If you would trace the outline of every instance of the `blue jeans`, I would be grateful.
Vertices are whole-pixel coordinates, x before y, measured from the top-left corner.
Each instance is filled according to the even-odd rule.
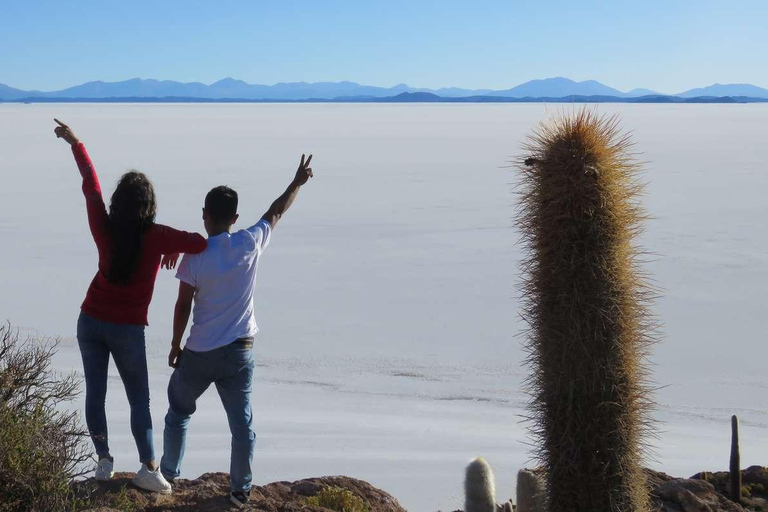
[[[232,437],[230,470],[231,490],[247,492],[251,487],[252,475],[251,466],[255,445],[255,434],[252,428],[252,410],[250,402],[254,369],[254,360],[252,349],[239,344],[231,344],[210,351],[200,352],[184,349],[178,366],[172,374],[168,388],[169,409],[165,418],[164,441],[164,453],[160,465],[163,475],[170,480],[178,478],[185,449],[186,435],[190,418],[196,409],[196,400],[214,383],[226,412]]]
[[[81,312],[78,320],[77,331],[77,339],[83,362],[86,388],[86,398],[85,411],[87,426],[97,454],[100,458],[109,455],[108,437],[105,405],[108,377],[109,358],[111,354],[123,382],[130,407],[131,430],[139,453],[139,462],[146,463],[154,459],[153,433],[149,402],[149,391],[145,341],[144,325],[116,324],[99,320]]]

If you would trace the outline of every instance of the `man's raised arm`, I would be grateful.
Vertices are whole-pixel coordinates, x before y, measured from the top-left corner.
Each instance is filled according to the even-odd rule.
[[[312,154],[305,160],[305,155],[302,155],[301,162],[296,172],[294,179],[282,195],[275,200],[267,211],[261,218],[266,220],[273,229],[283,215],[290,207],[294,201],[298,193],[299,188],[305,184],[313,175],[312,167],[309,167],[312,158]]]

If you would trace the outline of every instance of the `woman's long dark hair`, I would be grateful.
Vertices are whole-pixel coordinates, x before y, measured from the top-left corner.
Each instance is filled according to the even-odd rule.
[[[111,243],[111,252],[107,278],[110,282],[121,285],[127,284],[135,272],[142,251],[144,234],[155,222],[156,210],[156,201],[153,185],[146,175],[137,171],[129,171],[122,176],[111,198],[108,227]]]

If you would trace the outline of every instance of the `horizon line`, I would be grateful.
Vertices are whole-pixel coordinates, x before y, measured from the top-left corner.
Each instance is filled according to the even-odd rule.
[[[271,87],[283,84],[309,84],[307,85],[350,83],[362,86],[390,89],[401,86],[417,89],[426,89],[437,91],[444,89],[462,89],[472,91],[500,91],[514,88],[521,85],[536,81],[543,81],[557,79],[565,79],[578,84],[586,82],[595,82],[624,93],[639,89],[650,90],[658,94],[672,96],[698,89],[715,86],[726,86],[745,85],[768,89],[768,87],[749,82],[716,82],[706,85],[699,85],[674,93],[665,93],[649,87],[635,87],[625,90],[614,87],[594,78],[582,80],[576,80],[565,76],[559,75],[542,78],[535,78],[521,82],[511,86],[505,86],[499,89],[488,87],[466,87],[451,85],[444,85],[437,87],[431,87],[410,85],[406,82],[400,82],[393,85],[375,85],[348,79],[332,81],[308,81],[304,80],[294,81],[280,81],[269,84],[250,82],[230,75],[208,83],[196,80],[186,81],[177,79],[157,78],[145,78],[138,76],[123,79],[111,80],[98,79],[81,82],[58,89],[50,89],[46,90],[36,88],[26,89],[10,85],[2,81],[0,84],[15,89],[25,91],[36,91],[44,93],[59,92],[71,88],[91,83],[105,83],[110,84],[126,82],[135,80],[165,82],[173,82],[183,84],[201,84],[208,87],[220,82],[227,80],[242,82],[248,85]]]
[[[768,103],[768,98],[732,95],[720,96],[699,96],[687,98],[678,96],[658,94],[647,95],[636,97],[624,97],[608,95],[568,95],[561,97],[520,97],[482,96],[444,97],[428,92],[404,92],[394,96],[378,97],[356,96],[342,96],[331,98],[277,99],[262,98],[258,99],[238,98],[209,98],[177,96],[152,96],[90,97],[48,97],[32,96],[10,100],[0,100],[0,104],[7,103],[43,104],[56,103],[68,104],[74,103],[109,104],[333,104],[343,103],[352,104],[429,103],[434,104],[452,103],[463,104],[504,104],[527,103],[578,103],[655,104],[741,104]],[[421,99],[423,94],[435,99]]]

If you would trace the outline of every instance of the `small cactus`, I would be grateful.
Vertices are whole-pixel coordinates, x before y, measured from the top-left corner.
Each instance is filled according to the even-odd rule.
[[[517,479],[517,512],[546,512],[545,500],[546,498],[545,485],[541,472],[533,470],[527,469],[523,469],[518,472]]]
[[[477,457],[466,467],[465,488],[465,512],[496,512],[494,475],[491,467],[483,457]]]

